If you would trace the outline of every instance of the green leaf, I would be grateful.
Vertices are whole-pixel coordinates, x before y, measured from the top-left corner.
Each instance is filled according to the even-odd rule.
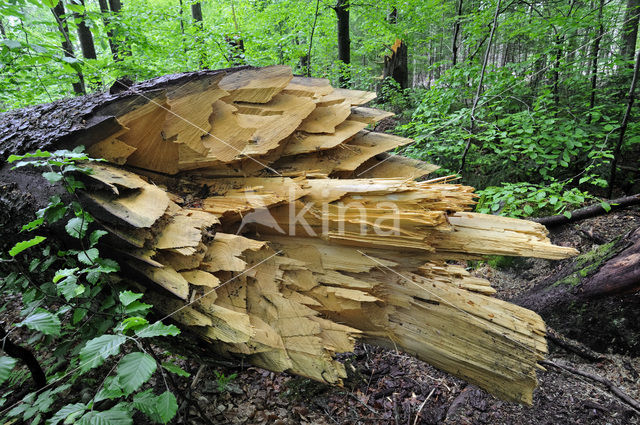
[[[524,211],[527,215],[531,215],[534,211],[534,209],[529,205],[525,205],[523,209]]]
[[[57,412],[48,420],[46,421],[46,425],[56,425],[62,421],[65,423],[74,423],[73,419],[76,418],[87,409],[86,405],[82,403],[75,403],[64,406]]]
[[[46,335],[60,336],[61,323],[58,317],[47,311],[42,309],[38,309],[24,320],[15,326],[25,326],[29,329],[39,331]]]
[[[3,44],[9,48],[10,50],[14,50],[22,48],[22,43],[17,40],[6,39],[2,40],[2,44]],[[12,161],[7,161],[10,162],[14,162]],[[8,157],[11,158],[11,157],[12,156]]]
[[[69,235],[75,238],[79,239],[83,238],[87,231],[88,230],[89,222],[86,218],[80,217],[75,217],[70,219],[65,227],[65,229]]]
[[[75,324],[74,325],[78,323],[87,315],[88,309],[87,310],[88,305],[82,305],[82,306],[75,309],[73,313],[72,320],[72,324]]]
[[[162,367],[170,372],[183,377],[187,377],[191,376],[191,374],[175,364],[170,362],[164,362],[163,364],[162,362]]]
[[[75,423],[78,425],[132,425],[133,423],[132,414],[124,406],[116,405],[115,407],[107,411],[99,412],[91,411],[84,415],[80,420]]]
[[[57,271],[53,278],[53,283],[58,283],[60,280],[69,276],[73,276],[75,272],[79,270],[77,267],[76,268],[68,269],[61,269]]]
[[[30,158],[48,158],[52,156],[53,155],[49,152],[38,149],[35,153],[28,153],[24,155],[10,155],[7,159],[7,163],[12,163],[18,160],[20,160]]]
[[[2,356],[0,359],[0,385],[6,381],[11,376],[11,371],[15,366],[17,362],[17,359],[10,357],[6,356]]]
[[[605,201],[602,201],[600,204],[603,209],[607,212],[610,212],[611,210],[611,205]]]
[[[123,357],[120,361],[117,368],[117,375],[119,384],[124,391],[125,395],[129,395],[135,391],[150,378],[157,367],[156,361],[150,355],[140,352],[133,352]]]
[[[76,276],[70,276],[60,282],[57,286],[57,292],[61,295],[68,301],[79,296],[84,293],[85,289],[84,285],[77,285],[78,277]]]
[[[175,396],[171,391],[166,391],[159,396],[153,395],[149,389],[148,391],[135,395],[133,402],[133,406],[147,416],[153,421],[157,423],[166,424],[175,416],[178,406]]]
[[[56,7],[59,2],[59,0],[42,0],[43,4],[47,7],[49,8],[53,8]]]
[[[92,247],[96,245],[101,237],[109,233],[103,230],[95,230],[89,235],[90,244]]]
[[[125,306],[127,306],[133,302],[143,297],[143,293],[135,293],[131,291],[124,291],[119,293],[119,299],[121,303]]]
[[[41,236],[37,236],[29,240],[20,242],[19,242],[9,251],[9,255],[13,257],[25,250],[42,242],[47,238]]]
[[[80,252],[77,257],[80,262],[86,265],[93,265],[99,256],[99,252],[97,248],[90,248],[90,249]]]
[[[122,397],[124,395],[118,383],[118,379],[114,376],[110,376],[105,379],[103,386],[93,399],[94,404],[106,399],[114,399]]]
[[[53,184],[58,182],[62,180],[63,178],[62,174],[61,174],[57,172],[45,172],[41,174],[44,176],[47,181],[48,181]]]
[[[140,330],[136,330],[136,335],[141,338],[144,338],[160,336],[168,336],[166,335],[174,336],[179,334],[180,330],[174,325],[165,325],[160,322],[156,322]]]
[[[43,223],[45,218],[41,217],[26,224],[22,226],[21,231],[31,231],[35,229],[40,227]]]
[[[120,346],[126,341],[126,337],[123,335],[103,335],[87,342],[79,354],[80,363],[80,367],[83,372],[101,365],[108,357],[119,353]]]
[[[126,332],[126,331],[131,329],[136,330],[148,325],[148,321],[146,319],[139,317],[130,317],[122,321],[118,328],[122,330],[122,332]]]
[[[549,204],[554,205],[559,201],[559,198],[555,196],[551,196],[549,199]]]
[[[563,214],[567,219],[571,219],[572,215],[571,212],[567,211],[563,212]]]
[[[139,301],[135,301],[125,307],[125,313],[130,314],[134,313],[135,312],[142,312],[146,310],[148,310],[152,307],[154,307],[150,304],[144,303]],[[143,313],[138,313],[141,314]]]

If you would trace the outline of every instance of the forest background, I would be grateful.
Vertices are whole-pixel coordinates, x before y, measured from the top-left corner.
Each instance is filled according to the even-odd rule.
[[[442,166],[440,174],[462,173],[463,181],[482,190],[478,210],[516,216],[559,214],[598,196],[637,192],[640,127],[630,91],[638,32],[640,0],[511,0],[455,0],[363,1],[235,0],[194,2],[185,0],[6,0],[0,5],[2,41],[0,51],[0,111],[50,101],[69,95],[107,89],[114,84],[143,80],[165,74],[206,68],[213,69],[245,64],[257,66],[288,64],[299,74],[328,78],[335,84],[379,92],[380,105],[400,115],[387,128],[417,140],[401,152]],[[397,39],[407,48],[406,76],[382,80],[383,58]]]

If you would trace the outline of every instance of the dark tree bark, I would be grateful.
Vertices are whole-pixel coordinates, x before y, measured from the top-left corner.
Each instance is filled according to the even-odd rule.
[[[83,57],[87,59],[97,59],[95,46],[92,32],[86,23],[86,14],[84,13],[82,14],[74,13],[74,17],[79,21],[77,26],[77,30]],[[85,5],[84,0],[80,0],[81,5],[84,6]]]
[[[105,27],[107,35],[107,38],[111,53],[114,61],[117,62],[121,60],[118,54],[118,47],[115,38],[115,33],[112,27],[111,29],[110,11],[107,0],[98,0],[102,16],[103,23]]]
[[[308,50],[306,56],[302,58],[304,58],[304,62],[301,59],[301,63],[304,63],[304,66],[306,69],[306,75],[308,78],[311,74],[311,64],[312,52],[313,40],[318,17],[319,13],[319,6],[320,0],[316,0],[316,5],[314,17],[314,21],[310,33],[310,37]]]
[[[617,163],[619,158],[626,131],[630,118],[632,109],[635,99],[635,90],[637,83],[640,64],[640,48],[636,55],[635,63],[632,80],[628,94],[627,106],[621,125],[619,137],[614,150],[608,186],[608,197],[612,197],[613,186],[615,182],[617,168]]]
[[[197,26],[201,27],[202,28],[203,17],[202,13],[201,4],[202,3],[198,2],[191,5],[191,9],[192,17]]]
[[[636,50],[636,45],[638,33],[638,26],[640,22],[640,0],[627,0],[624,18],[621,30],[622,34],[622,42],[620,54],[623,59],[629,62],[628,67],[631,68],[633,67],[632,61]]]
[[[185,42],[185,31],[184,27],[183,10],[183,1],[179,0],[179,14],[180,30],[182,37],[182,44],[184,53],[187,53],[187,48]]]
[[[408,58],[408,52],[406,44],[400,40],[396,40],[396,42],[391,49],[391,55],[384,56],[383,75],[383,85],[386,78],[390,78],[397,82],[401,89],[406,89],[409,85]]]
[[[64,56],[70,58],[75,58],[73,46],[69,36],[68,26],[66,20],[64,5],[62,0],[51,10],[56,20],[58,28],[63,38],[62,45]],[[85,94],[86,92],[84,81],[84,77],[78,64],[75,63],[71,65],[76,71],[79,81],[72,84],[74,92],[77,94]]]
[[[460,21],[462,13],[463,0],[458,0],[456,15],[454,23],[454,27],[452,43],[452,67],[455,67],[457,63],[458,51],[458,37],[460,30]]]
[[[532,220],[548,227],[552,227],[561,225],[608,213],[608,211],[603,208],[601,204],[596,204],[573,211],[572,210],[570,218],[564,215],[556,215],[538,218]],[[608,201],[610,205],[610,210],[613,211],[629,207],[630,206],[640,204],[640,194],[629,196]]]
[[[348,69],[348,65],[350,64],[350,43],[349,14],[349,0],[338,0],[334,9],[337,16],[338,57],[338,59],[342,64],[347,65],[340,76],[340,87],[348,87],[350,80]]]
[[[5,38],[6,38],[6,34],[3,22],[2,23],[2,19],[0,19],[0,34]]]
[[[390,24],[395,25],[397,24],[398,16],[398,12],[396,7],[393,7],[391,11],[387,16],[387,22]]]

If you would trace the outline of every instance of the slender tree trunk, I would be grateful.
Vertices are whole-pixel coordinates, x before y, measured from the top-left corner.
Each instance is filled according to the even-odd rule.
[[[193,21],[198,30],[199,31],[203,30],[203,18],[201,4],[199,1],[191,5],[191,13]],[[200,69],[205,68],[205,53],[203,49],[201,37],[199,33],[196,36],[196,48],[199,52],[199,63]]]
[[[2,19],[0,19],[0,34],[5,38],[7,37]]]
[[[107,35],[108,42],[113,59],[116,63],[120,60],[118,56],[118,48],[117,44],[115,40],[115,34],[112,27],[111,29],[110,11],[107,0],[99,0],[99,4],[102,16],[103,23],[105,27]]]
[[[123,60],[123,56],[131,56],[131,50],[127,47],[126,43],[122,40],[122,36],[119,39],[121,43],[117,45],[118,50],[118,54],[119,60]],[[122,4],[121,0],[108,0],[111,11],[113,15],[119,15],[122,8]],[[117,27],[114,31],[115,38],[119,36]]]
[[[58,28],[63,38],[62,45],[64,56],[70,58],[75,58],[73,45],[69,37],[68,28],[65,15],[64,3],[60,0],[57,5],[53,8],[51,10],[56,20]],[[77,62],[70,65],[76,70],[79,81],[72,84],[74,92],[77,94],[86,94],[83,74]]]
[[[93,36],[90,29],[86,23],[86,14],[83,12],[82,14],[74,13],[74,18],[78,21],[77,28],[78,35],[83,56],[86,59],[97,59]],[[81,5],[85,7],[84,0],[80,0]]]
[[[460,30],[460,21],[462,13],[463,0],[458,0],[456,15],[454,23],[454,27],[452,45],[452,67],[455,67],[457,63],[458,49],[458,37]]]
[[[598,15],[598,22],[599,24],[597,37],[596,38],[592,45],[591,58],[592,58],[591,69],[591,90],[589,107],[590,111],[594,108],[596,95],[597,82],[598,60],[600,49],[600,45],[601,39],[604,33],[604,26],[602,21],[602,17],[604,4],[604,0],[600,0]],[[591,115],[588,116],[588,125],[591,121]]]
[[[187,54],[187,50],[185,36],[184,22],[183,15],[183,1],[179,0],[179,14],[180,30],[182,38],[182,42],[183,52]]]
[[[620,53],[623,59],[629,62],[628,68],[633,68],[632,62],[634,53],[636,50],[636,45],[638,33],[638,26],[640,22],[640,0],[627,0],[627,3],[625,11],[624,20],[622,24],[622,44]]]
[[[553,93],[554,101],[556,108],[559,107],[560,102],[559,87],[559,80],[560,62],[562,57],[563,49],[564,37],[557,34],[555,38],[555,56],[554,65],[552,73],[553,89]]]
[[[493,22],[483,62],[480,77],[474,98],[470,116],[471,120],[470,132],[471,136],[468,140],[462,155],[459,173],[461,173],[464,169],[466,158],[471,144],[473,140],[473,134],[475,130],[475,122],[476,120],[475,113],[482,90],[483,86],[483,81],[495,32],[498,23],[497,21],[500,11],[501,0],[498,0],[496,6]]]
[[[615,182],[617,162],[621,152],[622,145],[624,140],[625,134],[631,114],[632,109],[635,99],[635,90],[637,82],[640,65],[640,49],[638,49],[635,60],[635,64],[633,72],[633,75],[628,94],[628,98],[627,107],[622,122],[620,130],[619,138],[615,147],[611,167],[608,189],[608,198],[612,197],[613,186]]]
[[[319,6],[320,0],[316,0],[316,5],[314,17],[314,21],[312,26],[310,34],[310,38],[307,55],[306,56],[306,76],[310,77],[311,71],[310,72],[311,65],[312,53],[313,39],[319,13]]]
[[[348,65],[350,64],[350,41],[349,18],[349,0],[338,0],[334,9],[337,16],[338,55],[338,59],[345,67],[341,74],[339,83],[341,87],[346,87],[349,85],[350,77],[348,69]]]

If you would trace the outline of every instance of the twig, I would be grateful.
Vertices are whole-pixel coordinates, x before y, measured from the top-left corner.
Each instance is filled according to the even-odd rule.
[[[416,414],[415,421],[414,419],[413,425],[417,425],[420,414],[426,403],[435,391],[435,386],[421,404]]]
[[[560,369],[562,369],[574,374],[591,379],[604,385],[614,394],[623,401],[633,408],[636,412],[640,414],[640,402],[639,402],[628,395],[609,380],[601,376],[582,371],[566,365],[561,364],[548,360],[542,360],[540,363]]]

